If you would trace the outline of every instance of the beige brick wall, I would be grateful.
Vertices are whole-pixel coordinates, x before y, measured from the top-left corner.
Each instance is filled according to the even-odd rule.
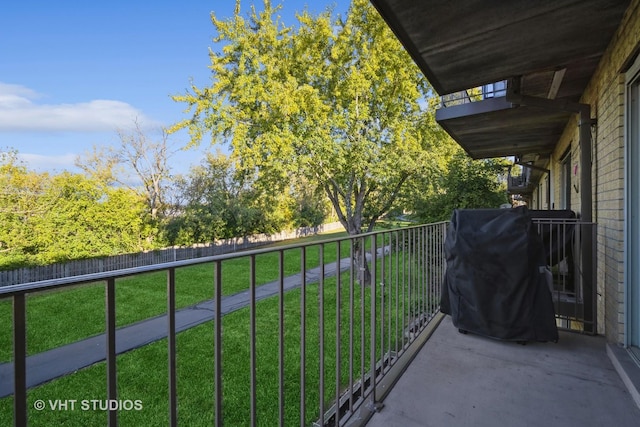
[[[597,118],[597,124],[592,130],[593,155],[592,160],[594,219],[598,224],[597,241],[597,273],[596,277],[598,317],[598,332],[605,334],[609,342],[624,342],[624,195],[624,155],[625,151],[624,130],[624,113],[625,91],[624,70],[640,47],[640,0],[632,0],[618,30],[614,36],[580,102],[591,104],[593,118]],[[567,126],[553,154],[550,166],[553,183],[553,199],[558,203],[560,195],[560,156],[571,146],[573,166],[579,161],[580,152],[577,122],[574,117]],[[574,210],[580,213],[580,195],[573,190],[571,203]],[[586,167],[579,164],[579,168]]]

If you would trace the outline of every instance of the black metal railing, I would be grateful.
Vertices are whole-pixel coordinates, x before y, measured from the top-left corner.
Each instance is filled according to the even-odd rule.
[[[146,410],[160,412],[155,405],[144,401],[165,394],[166,418],[172,426],[189,422],[182,419],[197,412],[205,424],[342,425],[365,418],[379,407],[383,394],[402,372],[439,318],[440,290],[445,269],[444,241],[447,222],[348,237],[230,254],[56,280],[0,287],[0,300],[11,300],[12,360],[0,365],[0,389],[11,386],[6,398],[13,401],[11,413],[0,413],[0,424],[23,426],[32,417],[47,425],[58,421],[35,405],[49,403],[39,385],[48,380],[32,374],[47,363],[41,358],[49,352],[27,355],[28,321],[36,320],[34,311],[27,311],[31,301],[101,282],[104,289],[104,334],[97,338],[104,344],[97,348],[106,370],[100,380],[106,402],[121,402],[132,379],[122,375],[127,349],[119,341],[129,326],[117,326],[122,310],[116,297],[123,282],[154,272],[165,273],[163,330],[166,343],[162,351],[167,377],[164,390],[154,390],[141,398]],[[573,219],[535,218],[534,222],[542,236],[548,258],[548,273],[559,327],[573,331],[596,333],[594,275],[596,225]],[[210,375],[201,375],[209,395],[200,402],[185,401],[181,390],[197,385],[181,382],[179,363],[212,346],[213,351],[202,359],[202,369],[212,366]],[[183,270],[197,266],[211,267],[210,299],[195,307],[178,307],[177,293],[193,284],[181,279]],[[248,273],[241,289],[229,289],[233,263],[244,260]],[[203,323],[205,334],[198,337],[191,349],[180,346],[180,331],[191,328]],[[102,424],[115,425],[122,421],[122,407],[104,407]],[[208,313],[197,321],[179,321],[186,311],[198,309]],[[85,366],[71,366],[67,378]],[[142,369],[158,370],[145,364]]]
[[[513,165],[509,167],[507,177],[507,191],[510,193],[515,193],[528,190],[531,184],[530,177],[531,173],[531,169],[525,165]]]
[[[441,96],[440,108],[443,108],[475,102],[493,98],[504,97],[506,96],[507,84],[507,80],[501,81],[476,87],[461,91]]]
[[[575,219],[547,218],[534,218],[534,222],[543,241],[547,258],[548,279],[552,293],[558,326],[568,330],[593,334],[597,333],[596,294],[595,284],[596,254],[595,246],[596,238],[596,224]],[[556,211],[546,211],[552,213]]]
[[[41,409],[53,404],[37,386],[48,379],[34,379],[35,359],[49,353],[27,354],[30,321],[39,314],[27,310],[32,300],[102,283],[104,290],[104,334],[98,337],[105,345],[81,351],[98,351],[107,371],[100,378],[104,392],[103,423],[114,426],[121,421],[123,404],[111,406],[109,402],[120,402],[129,382],[135,381],[122,373],[126,348],[119,341],[129,326],[116,327],[123,308],[116,303],[122,280],[133,280],[152,272],[166,274],[164,293],[166,304],[162,318],[167,346],[160,349],[167,372],[166,390],[152,390],[155,395],[167,395],[165,403],[139,402],[140,406],[168,408],[168,425],[176,426],[186,416],[201,415],[204,424],[334,425],[339,426],[376,409],[383,393],[421,345],[425,329],[434,327],[432,319],[439,319],[440,290],[445,269],[444,244],[447,222],[295,245],[285,246],[53,280],[0,287],[0,302],[11,300],[12,360],[0,365],[0,382],[9,388],[13,405],[12,414],[0,413],[0,420],[22,427],[34,416],[46,424],[58,422]],[[203,372],[212,365],[213,376],[200,375],[211,394],[200,402],[186,402],[180,396],[182,387],[197,387],[181,382],[179,363],[211,347],[207,340],[212,338],[213,350],[201,365]],[[210,299],[195,307],[177,308],[177,294],[193,284],[181,280],[183,269],[209,265],[211,270]],[[181,348],[179,330],[194,328],[197,323],[207,325],[201,343],[188,351]],[[240,259],[247,261],[248,277],[241,289],[229,290],[227,271]],[[182,327],[177,318],[196,308],[202,308],[208,314]],[[70,366],[69,378],[84,366]],[[265,412],[274,418],[265,419]],[[141,286],[140,293],[149,291]]]

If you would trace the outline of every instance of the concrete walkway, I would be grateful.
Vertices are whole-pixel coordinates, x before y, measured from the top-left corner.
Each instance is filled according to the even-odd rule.
[[[640,425],[640,411],[608,357],[604,338],[561,332],[559,343],[529,343],[525,345],[495,340],[470,334],[460,335],[447,315],[383,401],[384,406],[380,412],[374,414],[366,427],[464,427],[525,426],[599,427],[603,426],[636,427]]]
[[[27,357],[27,387],[30,388],[71,373],[106,359],[106,336],[102,334]],[[117,329],[116,337],[116,353],[120,354],[167,337],[168,322],[166,314]],[[215,313],[215,300],[210,300],[176,311],[176,331],[180,332],[214,319]],[[221,303],[222,316],[247,306],[250,299],[249,290],[229,296],[223,297]],[[13,394],[14,382],[13,363],[0,364],[0,398]],[[256,287],[256,300],[259,301],[277,295],[279,291],[279,282],[275,281]],[[284,277],[284,290],[287,291],[302,286],[302,273]],[[319,282],[322,268],[318,267],[306,271],[306,285]],[[336,276],[337,262],[325,264],[324,277]],[[340,272],[348,270],[351,264],[349,258],[345,258],[340,261]]]

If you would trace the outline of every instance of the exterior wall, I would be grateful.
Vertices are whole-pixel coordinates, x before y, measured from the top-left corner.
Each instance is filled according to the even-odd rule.
[[[624,129],[624,114],[625,92],[624,73],[640,47],[640,0],[633,0],[625,14],[620,26],[613,38],[586,90],[581,102],[591,104],[591,117],[597,119],[597,124],[592,130],[593,219],[597,224],[597,271],[596,275],[598,320],[598,333],[605,334],[608,341],[620,343],[624,341],[624,202],[625,180],[624,157],[625,150]],[[553,199],[558,203],[560,195],[560,158],[571,145],[572,165],[578,165],[579,170],[586,166],[579,164],[580,152],[577,118],[573,117],[567,126],[553,154],[549,167],[553,181]],[[581,212],[579,193],[572,191],[572,210]],[[572,176],[576,184],[579,178]]]

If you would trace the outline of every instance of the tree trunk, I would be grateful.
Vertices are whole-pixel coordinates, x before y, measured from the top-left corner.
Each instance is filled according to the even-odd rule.
[[[325,183],[324,188],[330,200],[341,223],[349,235],[354,239],[353,250],[352,267],[356,272],[356,279],[361,285],[366,286],[371,285],[371,273],[369,265],[367,261],[365,243],[363,240],[356,237],[362,233],[362,213],[363,203],[356,203],[354,207],[350,205],[352,199],[350,195],[345,195],[341,193],[336,183]],[[344,211],[340,199],[341,195],[344,199]],[[361,188],[360,194],[363,198],[365,193]]]
[[[371,273],[369,263],[367,260],[365,244],[364,240],[356,240],[353,248],[354,252],[353,261],[352,259],[353,265],[357,273],[355,274],[359,284],[363,286],[367,286],[371,285]]]

